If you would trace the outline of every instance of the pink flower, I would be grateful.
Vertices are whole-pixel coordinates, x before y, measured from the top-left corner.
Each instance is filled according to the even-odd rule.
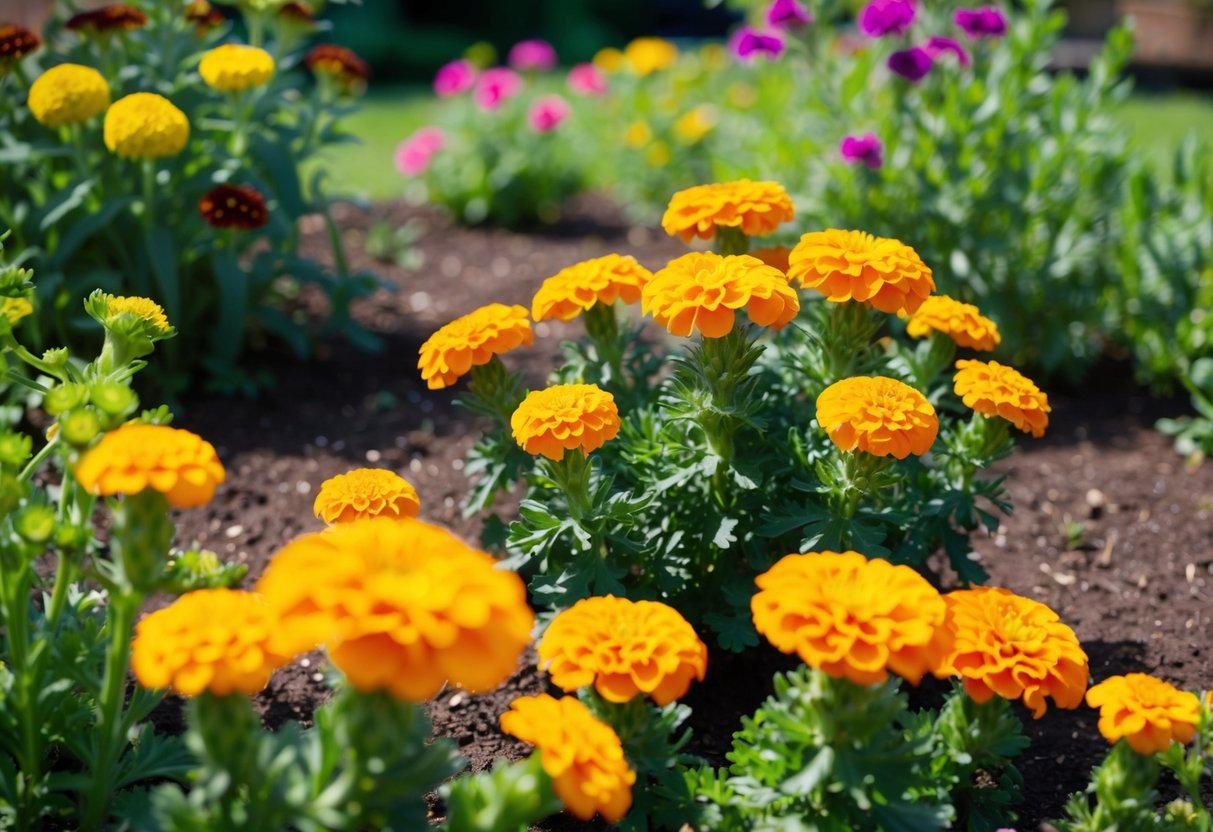
[[[608,83],[606,77],[597,67],[590,63],[582,63],[574,66],[568,73],[567,82],[570,89],[577,95],[602,95],[608,91]]]
[[[971,40],[987,37],[1000,37],[1007,33],[1007,21],[1005,15],[996,7],[990,6],[974,9],[961,8],[956,11],[954,17],[955,24],[963,30],[967,37]]]
[[[903,35],[914,21],[916,10],[913,0],[871,0],[861,11],[859,17],[859,28],[868,37],[879,38],[889,35]]]
[[[531,128],[536,132],[543,133],[552,131],[570,115],[571,109],[565,99],[558,95],[548,95],[535,100],[528,110],[527,117]]]
[[[915,46],[908,49],[895,51],[888,56],[887,67],[894,73],[913,83],[917,83],[927,76],[933,66],[933,59],[927,51],[920,47]]]
[[[446,134],[439,127],[427,126],[419,129],[398,146],[395,156],[396,167],[404,176],[417,176],[425,172],[433,156],[446,145]]]
[[[531,39],[518,42],[511,48],[508,57],[508,65],[519,71],[535,70],[548,71],[554,68],[557,62],[557,54],[551,44],[541,39]]]
[[[938,60],[945,54],[952,54],[961,67],[970,67],[971,61],[969,54],[959,42],[952,38],[941,36],[931,36],[923,47],[929,56],[934,60]]]
[[[520,76],[509,68],[497,67],[486,70],[482,73],[477,81],[474,95],[477,104],[485,110],[496,110],[506,100],[519,94],[522,88],[522,80]]]
[[[797,0],[774,0],[766,14],[767,23],[770,27],[778,29],[791,29],[800,28],[807,25],[813,21],[813,17],[806,7]]]
[[[851,164],[861,163],[872,169],[880,169],[883,164],[883,145],[879,138],[873,133],[869,132],[861,136],[848,135],[844,137],[840,145],[840,152],[844,160]]]
[[[744,26],[735,32],[729,43],[731,49],[738,58],[746,62],[750,62],[760,55],[769,60],[775,60],[781,53],[785,47],[783,38],[775,31],[767,33],[761,32],[749,26]]]
[[[441,67],[436,74],[433,83],[433,87],[436,94],[441,97],[449,97],[463,93],[473,86],[477,77],[477,69],[470,61],[461,59],[449,63]]]

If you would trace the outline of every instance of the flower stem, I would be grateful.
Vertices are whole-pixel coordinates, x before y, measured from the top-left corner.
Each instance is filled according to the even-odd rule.
[[[716,251],[723,256],[741,255],[749,253],[749,237],[738,228],[724,227],[716,227]]]

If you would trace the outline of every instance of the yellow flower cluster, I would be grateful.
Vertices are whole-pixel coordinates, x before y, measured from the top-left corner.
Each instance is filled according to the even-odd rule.
[[[384,515],[400,517],[416,517],[420,510],[419,498],[413,485],[393,471],[382,469],[359,468],[323,481],[312,507],[316,516],[328,524],[349,522],[356,519]]]
[[[511,416],[511,428],[514,439],[526,452],[559,461],[568,450],[588,454],[616,436],[620,428],[619,413],[612,394],[593,384],[566,384],[530,392]]]
[[[128,315],[150,324],[157,330],[161,332],[168,332],[171,327],[163,308],[149,298],[137,296],[121,296],[105,295],[106,320],[108,324],[120,316]]]
[[[85,453],[75,468],[75,478],[88,493],[104,496],[134,495],[148,489],[162,493],[170,505],[177,508],[196,507],[209,502],[217,488],[225,480],[225,472],[211,443],[188,431],[165,426],[129,423],[104,435],[98,444]]]
[[[529,346],[533,341],[533,334],[525,307],[493,303],[482,307],[447,324],[438,330],[421,346],[418,367],[429,389],[440,389],[450,386],[474,366],[488,363],[494,355],[506,353],[520,346]]]
[[[1139,672],[1120,676],[1113,676],[1089,689],[1085,696],[1088,706],[1100,709],[1099,731],[1112,744],[1124,739],[1134,751],[1140,754],[1164,753],[1174,741],[1186,745],[1195,736],[1200,718],[1201,704],[1196,694],[1180,690],[1165,681]]]
[[[642,37],[632,40],[622,51],[612,47],[602,49],[593,57],[593,64],[608,74],[626,69],[639,76],[646,76],[658,71],[667,69],[674,64],[678,57],[678,48],[671,42],[657,37]]]
[[[535,321],[554,319],[568,321],[597,304],[612,304],[619,301],[629,304],[640,301],[642,287],[652,278],[652,273],[639,264],[632,256],[608,255],[584,261],[563,269],[554,276],[546,279],[534,297],[532,304],[532,315]]]
[[[274,75],[275,63],[273,57],[266,51],[256,47],[238,44],[224,44],[209,50],[202,58],[199,65],[199,72],[205,83],[213,89],[227,93],[235,93],[261,86],[267,83]]]
[[[825,231],[805,234],[789,255],[788,278],[800,282],[801,287],[815,289],[832,302],[859,301],[888,314],[904,313],[913,314],[933,291],[935,286],[931,270],[910,247],[894,239],[880,238],[864,232],[830,229]]]
[[[835,383],[826,388],[817,398],[817,420],[837,447],[844,451],[858,450],[878,456],[893,456],[901,460],[912,454],[920,456],[928,452],[938,435],[939,422],[934,408],[920,392],[898,380],[878,376],[848,378]]]
[[[907,323],[907,333],[914,338],[926,337],[933,331],[948,335],[959,346],[987,352],[993,351],[1002,341],[996,323],[981,314],[976,306],[958,301],[945,295],[933,295],[926,298]]]
[[[697,186],[677,192],[672,198],[662,219],[662,228],[671,236],[679,236],[688,243],[696,237],[707,239],[714,237],[717,228],[736,228],[748,236],[762,236],[770,233],[794,217],[794,206],[785,189],[776,182],[759,182],[744,179],[730,182]]]
[[[5,297],[0,302],[0,315],[7,320],[10,326],[14,326],[33,312],[33,306],[30,300],[20,297]]]
[[[606,596],[583,599],[553,618],[538,647],[540,667],[550,673],[553,684],[569,693],[592,684],[600,695],[609,702],[623,703],[645,694],[657,704],[663,706],[684,696],[694,678],[702,681],[706,672],[707,649],[688,622],[674,609],[662,603]]]
[[[139,92],[126,96],[108,108],[104,122],[104,141],[107,148],[117,156],[129,159],[150,159],[175,155],[183,150],[189,138],[189,122],[184,113],[164,97],[154,93]]]
[[[754,323],[779,329],[794,319],[800,308],[798,295],[779,271],[748,255],[722,257],[710,252],[692,252],[673,260],[655,274],[642,290],[642,310],[675,335],[687,337],[696,329],[706,338],[724,337],[733,329],[736,310],[745,308]]]
[[[51,68],[38,77],[30,87],[28,101],[29,108],[35,119],[45,126],[55,128],[66,125],[82,123],[105,111],[110,104],[110,90],[105,78],[93,68],[71,63],[64,63]]]
[[[1000,417],[1010,422],[1022,431],[1039,438],[1044,434],[1051,409],[1046,395],[1034,383],[1012,368],[993,361],[960,360],[956,362],[957,372],[954,377],[954,390],[966,406],[990,418]]]

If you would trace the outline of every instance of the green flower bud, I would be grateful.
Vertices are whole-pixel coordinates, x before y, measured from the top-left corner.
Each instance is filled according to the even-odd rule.
[[[15,469],[20,467],[29,459],[32,449],[32,440],[29,436],[11,431],[1,431],[0,436],[0,466]]]
[[[53,368],[61,368],[67,365],[69,358],[69,351],[65,348],[55,348],[46,350],[42,356],[42,361]]]
[[[123,384],[115,382],[104,382],[92,385],[89,389],[89,397],[92,403],[104,414],[116,417],[125,417],[132,413],[138,406],[138,397],[130,388]]]
[[[102,430],[101,422],[96,411],[91,406],[66,413],[60,420],[60,434],[65,441],[72,445],[80,447],[88,445]]]
[[[13,512],[25,495],[26,488],[13,474],[2,474],[0,478],[0,514],[7,514]]]
[[[46,505],[37,504],[26,507],[15,519],[14,526],[18,534],[28,542],[35,544],[43,544],[51,538],[56,529],[56,516],[53,508]]]
[[[45,396],[43,405],[45,410],[52,416],[59,416],[70,410],[83,406],[88,400],[88,390],[84,385],[73,383],[59,385],[51,389]]]
[[[83,551],[92,538],[91,530],[69,525],[58,525],[53,533],[56,547],[66,553]]]

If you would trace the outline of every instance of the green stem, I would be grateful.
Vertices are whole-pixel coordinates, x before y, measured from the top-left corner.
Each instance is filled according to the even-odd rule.
[[[58,442],[58,434],[54,438],[50,439],[47,443],[28,463],[18,476],[18,481],[23,483],[28,481],[41,465],[54,450]]]
[[[597,303],[584,313],[584,321],[588,337],[593,344],[600,358],[606,363],[610,373],[610,386],[626,393],[632,388],[631,381],[623,372],[623,351],[620,339],[618,322],[613,304]]]
[[[141,221],[146,232],[150,234],[155,222],[155,171],[154,162],[150,159],[144,159],[141,164],[142,184],[142,212]]]
[[[14,339],[10,332],[0,337],[0,347],[6,347],[25,363],[45,374],[66,383],[68,378],[63,368],[48,363],[36,357]]]
[[[716,227],[716,251],[723,256],[741,255],[749,253],[749,237],[738,228],[722,227]]]
[[[591,470],[591,463],[584,453],[579,450],[567,450],[560,461],[547,460],[547,466],[550,477],[560,486],[566,498],[570,514],[574,520],[584,527],[588,527],[593,519],[593,509],[589,493],[589,485]]]
[[[20,554],[9,551],[2,554],[5,566],[0,575],[3,579],[0,594],[3,604],[15,694],[10,700],[17,716],[20,727],[20,747],[15,754],[21,772],[16,817],[16,828],[20,830],[30,829],[34,811],[32,791],[42,780],[42,765],[43,755],[39,744],[41,722],[35,706],[37,694],[41,687],[39,670],[29,659],[31,653],[28,601],[29,593],[28,566],[14,563],[11,556]]]

